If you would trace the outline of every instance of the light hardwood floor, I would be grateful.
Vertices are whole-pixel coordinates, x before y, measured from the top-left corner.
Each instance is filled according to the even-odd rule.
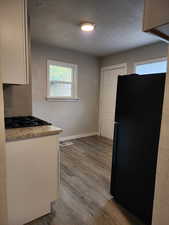
[[[112,145],[111,141],[105,139],[97,136],[90,137],[73,140],[73,145],[61,148],[61,175],[60,200],[53,204],[53,212],[52,214],[39,219],[29,224],[30,225],[139,225],[140,223],[123,209],[114,201],[112,200],[112,196],[109,194],[110,186],[111,162],[112,158]]]

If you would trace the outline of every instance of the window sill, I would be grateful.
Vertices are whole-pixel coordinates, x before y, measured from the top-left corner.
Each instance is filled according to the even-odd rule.
[[[80,98],[53,98],[47,97],[46,100],[50,102],[75,102],[80,101]]]

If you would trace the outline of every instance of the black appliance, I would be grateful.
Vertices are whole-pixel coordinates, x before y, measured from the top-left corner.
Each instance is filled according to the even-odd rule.
[[[147,225],[151,225],[152,215],[155,184],[156,168],[157,160],[160,129],[165,82],[165,74],[143,75],[135,75],[121,76],[118,77],[118,81],[116,106],[114,134],[113,151],[112,169],[111,186],[111,193],[116,201]]]
[[[37,126],[51,125],[52,124],[45,121],[35,117],[31,116],[22,116],[20,117],[9,117],[5,118],[5,127],[6,129],[15,128],[34,127]]]

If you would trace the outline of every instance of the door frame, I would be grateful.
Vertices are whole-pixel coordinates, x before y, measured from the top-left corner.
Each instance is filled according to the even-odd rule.
[[[100,87],[99,91],[100,89],[99,96],[99,131],[98,135],[101,136],[101,113],[102,97],[101,92],[103,85],[102,87],[103,83],[103,75],[105,71],[107,71],[117,69],[124,68],[125,70],[126,76],[127,74],[127,63],[123,63],[121,64],[117,64],[109,66],[106,66],[101,68],[100,81]]]

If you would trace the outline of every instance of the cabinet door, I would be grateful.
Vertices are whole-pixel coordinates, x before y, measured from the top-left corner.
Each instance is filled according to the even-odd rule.
[[[7,193],[8,213],[8,217],[9,225],[21,225],[29,222],[35,219],[45,215],[51,212],[51,202],[57,200],[59,196],[59,185],[60,181],[59,168],[59,143],[58,136],[54,135],[51,136],[41,137],[11,142],[7,142],[6,147],[6,154],[7,176]]]
[[[1,59],[1,68],[3,83],[14,84],[28,84],[28,47],[27,16],[27,0],[2,0],[1,3],[1,31],[1,42],[2,46]]]
[[[165,41],[169,42],[169,0],[145,0],[144,13],[144,22],[143,27],[144,31],[153,33],[155,35],[159,37]]]
[[[144,9],[144,31],[147,31],[158,26],[160,26],[169,23],[169,1],[167,0],[145,0]]]

